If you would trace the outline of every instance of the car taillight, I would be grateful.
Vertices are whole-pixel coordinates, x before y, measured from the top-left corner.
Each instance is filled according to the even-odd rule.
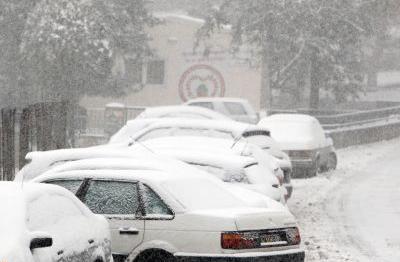
[[[227,232],[221,234],[221,247],[224,249],[243,249],[266,248],[271,247],[286,246],[299,245],[301,241],[300,233],[297,227],[293,227],[291,228],[287,228],[267,230],[258,231],[236,232]]]
[[[292,228],[287,228],[286,231],[286,236],[288,244],[289,245],[299,245],[301,242],[301,238],[299,229],[296,227]]]
[[[221,238],[221,245],[223,249],[248,249],[257,248],[259,245],[257,241],[257,236],[252,235],[250,234],[242,233],[236,232],[238,233],[233,232],[235,233],[222,233]]]

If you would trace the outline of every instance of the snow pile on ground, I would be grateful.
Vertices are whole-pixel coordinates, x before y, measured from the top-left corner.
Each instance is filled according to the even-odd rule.
[[[336,215],[332,215],[332,210],[337,210],[339,214],[343,203],[338,198],[337,191],[352,179],[356,179],[355,175],[368,168],[369,163],[378,161],[397,149],[400,145],[400,139],[359,146],[338,150],[339,165],[337,170],[323,174],[311,179],[292,179],[294,187],[294,194],[288,205],[293,214],[297,217],[301,229],[302,237],[302,241],[305,246],[306,252],[306,261],[361,261],[369,261],[367,252],[361,251],[362,247],[357,247],[358,241],[354,240],[351,232],[340,219],[340,214]]]

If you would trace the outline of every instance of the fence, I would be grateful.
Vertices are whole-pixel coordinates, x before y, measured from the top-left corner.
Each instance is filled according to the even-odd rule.
[[[110,136],[116,132],[129,120],[136,118],[139,114],[145,110],[145,107],[139,106],[127,106],[120,104],[111,104],[103,108],[88,108],[80,118],[84,123],[85,121],[84,128],[77,133],[77,141],[76,146],[89,146],[101,144],[107,141]]]
[[[1,121],[0,134],[1,138],[0,163],[0,180],[12,180],[16,171],[25,164],[25,155],[30,151],[57,149],[67,147],[73,143],[72,131],[68,128],[69,124],[68,113],[68,104],[64,102],[55,102],[53,103],[40,103],[28,106],[24,108],[5,108],[1,109]]]

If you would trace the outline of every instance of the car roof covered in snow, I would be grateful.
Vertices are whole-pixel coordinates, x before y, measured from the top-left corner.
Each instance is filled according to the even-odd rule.
[[[148,127],[136,133],[141,134],[145,133],[149,130],[158,128],[171,127],[185,128],[200,129],[204,129],[219,130],[228,132],[232,133],[235,137],[243,135],[246,132],[264,132],[265,134],[269,134],[268,128],[262,127],[256,125],[243,123],[235,121],[209,120],[199,119],[177,118],[162,118],[149,125]]]
[[[57,165],[65,162],[78,160],[82,159],[93,158],[108,157],[112,158],[117,157],[135,157],[134,152],[126,150],[122,147],[118,147],[118,145],[107,145],[103,146],[99,146],[84,148],[64,149],[45,151],[41,151],[31,152],[27,154],[26,159],[30,161],[27,165],[26,164],[16,176],[15,181],[30,180],[44,172],[49,169]]]
[[[225,169],[238,169],[246,167],[253,164],[257,164],[257,162],[254,158],[247,156],[243,156],[231,154],[221,154],[217,152],[213,152],[208,150],[190,149],[167,149],[155,149],[156,153],[164,155],[171,157],[176,158],[187,163],[215,166]]]
[[[191,118],[190,115],[196,115],[205,119],[230,120],[228,117],[212,110],[202,107],[182,105],[175,106],[169,106],[149,107],[137,117],[137,119],[144,118],[152,118],[167,117],[169,116],[174,117],[174,115],[180,114],[184,117]]]
[[[162,137],[150,139],[143,142],[143,146],[144,145],[152,149],[186,149],[223,151],[232,151],[237,148],[242,149],[249,144],[244,140],[239,140],[234,144],[235,141],[231,139],[197,136],[169,136],[167,137]]]
[[[129,158],[120,158],[116,157],[112,158],[104,158],[100,157],[96,158],[84,159],[65,163],[49,170],[31,181],[33,182],[40,181],[49,174],[54,174],[54,173],[78,170],[111,170],[115,171],[126,170],[138,170],[161,171],[173,174],[178,177],[180,176],[185,177],[190,175],[195,176],[204,176],[213,179],[215,178],[206,172],[197,169],[181,161],[166,156],[150,153],[140,156]]]

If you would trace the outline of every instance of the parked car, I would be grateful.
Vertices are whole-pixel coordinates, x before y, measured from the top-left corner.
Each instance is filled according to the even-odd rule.
[[[166,118],[164,119],[159,119],[153,123],[147,124],[145,128],[138,128],[138,126],[143,127],[143,124],[133,121],[129,122],[119,131],[112,137],[109,144],[119,144],[123,145],[123,140],[126,143],[142,142],[154,138],[175,136],[177,137],[188,136],[195,137],[220,138],[232,141],[228,147],[234,148],[236,144],[242,141],[253,143],[267,153],[265,154],[258,152],[256,157],[260,164],[267,166],[272,170],[277,170],[276,175],[285,185],[288,191],[287,197],[290,197],[292,190],[290,179],[292,166],[288,156],[280,150],[278,146],[274,142],[269,135],[269,130],[255,125],[241,123],[234,121],[223,121],[190,119],[172,118]],[[210,141],[202,141],[205,143],[210,143]],[[259,150],[253,149],[254,153]],[[151,119],[146,120],[151,122]]]
[[[337,156],[331,139],[325,135],[325,133],[318,120],[312,116],[299,114],[277,114],[261,119],[258,125],[262,127],[267,128],[271,131],[271,136],[278,142],[282,149],[286,151],[291,159],[294,170],[295,176],[314,176],[320,171],[324,171],[337,168]]]
[[[204,98],[198,98],[187,101],[185,105],[201,107],[207,108],[215,111],[225,115],[237,121],[248,123],[256,124],[259,120],[259,116],[251,105],[247,100],[239,98],[215,97],[206,97]]]
[[[149,118],[187,118],[202,119],[225,120],[230,120],[230,118],[224,115],[209,109],[203,107],[180,105],[176,106],[169,106],[149,107],[145,109],[142,113],[138,115],[136,119]]]
[[[113,159],[106,163],[100,159],[98,169],[88,168],[86,162],[97,163],[93,159],[64,164],[69,165],[81,162],[83,168],[70,171],[50,171],[35,179],[35,181],[60,185],[72,189],[93,212],[106,216],[109,221],[112,233],[112,248],[115,261],[183,261],[195,261],[227,259],[232,260],[276,259],[278,261],[304,261],[304,252],[300,246],[300,235],[294,218],[282,205],[259,194],[258,198],[263,199],[268,207],[261,208],[251,207],[241,198],[232,193],[224,183],[210,176],[197,175],[146,169],[142,170],[132,170]],[[119,167],[119,169],[108,168],[110,166]]]
[[[94,214],[70,192],[63,188],[52,185],[26,183],[22,184],[13,182],[0,182],[0,207],[1,211],[0,222],[0,261],[21,262],[48,262],[65,261],[88,262],[112,262],[110,235],[108,223],[104,217]]]
[[[281,188],[278,180],[275,175],[268,170],[259,165],[257,161],[253,157],[247,156],[241,156],[232,154],[221,154],[207,150],[192,149],[192,150],[186,148],[181,150],[173,149],[158,149],[154,147],[150,147],[155,153],[164,155],[175,158],[195,167],[212,174],[222,181],[235,184],[265,195],[281,203],[285,204],[286,200],[284,196],[286,193],[286,189]]]
[[[44,151],[37,151],[28,153],[25,158],[28,163],[16,174],[14,181],[19,182],[28,181],[53,168],[68,162],[87,159],[100,158],[119,158],[126,157],[130,158],[136,156],[130,151],[124,150],[119,147],[115,149],[111,146],[94,146],[96,147],[63,149]]]

